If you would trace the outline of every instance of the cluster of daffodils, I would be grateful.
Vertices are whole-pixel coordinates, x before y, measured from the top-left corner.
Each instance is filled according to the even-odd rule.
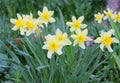
[[[59,28],[58,30],[57,28],[56,33],[55,35],[50,35],[49,33],[46,37],[45,35],[46,42],[45,40],[43,48],[44,49],[48,50],[47,57],[50,58],[52,57],[52,55],[54,52],[58,54],[59,55],[63,54],[62,53],[62,48],[67,45],[71,45],[71,41],[69,40],[68,35],[67,33],[62,33],[62,32]]]
[[[84,19],[83,15],[82,17],[81,15],[77,20],[75,16],[72,16],[72,22],[67,22],[66,25],[70,27],[70,31],[72,32],[76,32],[70,36],[72,37],[70,38],[74,39],[73,47],[74,46],[78,44],[82,49],[85,49],[85,44],[83,44],[87,41],[90,41],[91,39],[87,36],[88,32],[88,30],[86,29],[83,28],[85,28],[87,27],[87,25],[82,23]],[[83,30],[81,29],[85,29]]]
[[[61,32],[58,28],[56,31],[56,34],[54,35],[50,35],[49,33],[46,37],[45,35],[46,42],[45,40],[43,48],[44,49],[48,50],[47,56],[49,57],[47,58],[51,58],[53,53],[55,52],[56,53],[59,55],[63,54],[62,53],[62,48],[67,45],[71,45],[72,43],[69,38],[67,33],[62,33],[62,30]],[[73,47],[74,46],[78,44],[80,48],[81,47],[83,49],[85,49],[85,43],[86,41],[90,41],[91,39],[87,36],[88,32],[88,30],[83,28],[85,28],[87,27],[87,25],[82,23],[84,19],[83,15],[82,17],[81,15],[77,20],[75,16],[72,17],[72,22],[67,22],[66,24],[70,27],[70,31],[75,33],[70,35],[72,36],[69,36],[73,39],[74,39]],[[81,30],[82,28],[85,30]]]
[[[114,30],[112,29],[107,32],[103,32],[99,35],[102,37],[98,37],[95,41],[95,43],[99,43],[100,45],[101,50],[104,51],[104,47],[106,47],[107,48],[109,52],[113,52],[112,47],[111,49],[111,44],[114,43],[119,43],[119,40],[111,36],[115,35],[114,34]],[[95,20],[99,22],[97,23],[101,23],[103,21],[101,20],[106,20],[111,18],[114,22],[120,22],[120,12],[116,13],[115,11],[113,14],[113,11],[109,9],[106,10],[106,12],[105,10],[103,14],[99,13],[94,15],[95,16]]]
[[[44,23],[47,27],[48,23],[52,23],[55,22],[55,19],[52,17],[54,13],[54,11],[48,11],[48,8],[46,7],[44,7],[42,12],[40,11],[38,11],[39,18],[38,16],[38,18],[33,18],[33,16],[31,12],[30,15],[23,15],[17,14],[17,19],[12,19],[14,18],[10,19],[10,21],[13,25],[14,23],[14,27],[11,29],[15,31],[17,30],[20,30],[20,34],[23,35],[29,36],[30,35],[33,33],[35,33],[39,34],[41,31],[42,30],[38,27],[43,27]]]
[[[84,19],[84,16],[81,16],[77,18],[74,16],[72,16],[72,21],[70,22],[66,22],[66,25],[71,28],[70,29],[71,33],[69,37],[65,31],[64,33],[59,29],[57,29],[55,35],[48,34],[45,38],[44,44],[42,48],[46,50],[48,50],[47,57],[50,58],[51,58],[54,53],[58,53],[56,54],[60,55],[62,54],[62,50],[64,46],[67,46],[72,44],[71,39],[73,40],[73,46],[78,45],[80,48],[85,49],[86,47],[86,45],[85,45],[87,41],[93,41],[93,39],[92,39],[88,36],[88,32],[87,25],[83,23]],[[20,34],[23,35],[29,36],[30,35],[33,33],[35,33],[39,34],[41,31],[42,27],[47,26],[49,22],[50,23],[56,22],[54,21],[56,20],[52,17],[54,13],[54,11],[48,11],[48,8],[46,7],[44,7],[42,12],[40,11],[38,11],[39,18],[33,18],[33,16],[31,12],[30,15],[23,15],[17,14],[17,19],[10,19],[11,23],[14,24],[14,27],[11,29],[15,31],[17,30],[20,30]],[[114,32],[114,30],[112,29],[107,32],[102,32],[98,38],[94,40],[94,43],[96,43],[100,44],[100,47],[103,52],[105,46],[107,48],[109,52],[113,52],[113,49],[111,47],[112,43],[119,43],[119,40],[114,37],[113,38]],[[112,10],[108,9],[106,10],[108,11],[104,11],[104,14],[98,13],[99,14],[95,14],[95,20],[99,22],[97,23],[101,23],[103,18],[104,19],[107,20],[105,19],[113,18],[114,22],[120,22],[120,13],[113,13]]]
[[[81,48],[84,49],[86,48],[85,43],[86,41],[90,41],[92,40],[88,35],[87,37],[88,33],[88,29],[86,29],[87,25],[82,23],[84,19],[83,15],[82,17],[81,15],[77,20],[75,16],[72,16],[72,22],[67,22],[66,25],[70,27],[70,31],[73,33],[69,36],[74,40],[73,45],[73,46],[77,45]],[[67,33],[64,33],[64,34],[58,29],[57,28],[56,33],[55,35],[50,35],[50,34],[45,37],[46,41],[44,42],[45,46],[44,44],[43,49],[49,50],[48,51],[48,55],[47,53],[48,58],[51,58],[52,54],[55,52],[59,55],[63,54],[62,53],[62,50],[63,46],[70,45],[71,45],[71,42],[69,38],[68,37]],[[101,50],[104,51],[104,47],[106,47],[107,48],[109,52],[113,52],[113,48],[112,50],[111,45],[114,43],[119,43],[119,40],[114,37],[113,38],[114,32],[114,30],[112,29],[107,32],[102,32],[98,38],[94,40],[94,43],[99,43],[100,45]]]
[[[106,20],[110,18],[113,19],[114,22],[120,22],[120,12],[116,13],[118,12],[113,12],[112,10],[108,9],[103,12],[105,13],[99,13],[98,11],[98,14],[93,15],[95,16],[95,20],[99,22],[97,23],[101,23],[103,21],[101,20]]]

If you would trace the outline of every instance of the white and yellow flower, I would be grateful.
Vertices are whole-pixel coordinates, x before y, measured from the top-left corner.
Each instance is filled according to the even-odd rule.
[[[113,15],[112,13],[112,18],[114,21],[115,22],[120,22],[120,12],[116,13],[116,11]]]
[[[108,10],[104,11],[105,16],[104,17],[105,20],[111,17],[112,17],[112,15],[113,11],[108,8],[106,9]]]
[[[53,16],[54,12],[55,11],[48,11],[48,8],[46,7],[44,7],[42,12],[40,11],[38,11],[38,14],[40,18],[47,27],[48,22],[49,23],[52,23],[56,21],[52,16]]]
[[[44,26],[43,25],[43,21],[39,18],[36,19],[37,26],[43,28]]]
[[[98,21],[98,23],[101,23],[104,15],[100,13],[94,15],[96,21]]]
[[[63,32],[59,29],[56,30],[56,35],[55,35],[57,40],[60,42],[62,42],[63,46],[72,44],[68,37],[67,33],[61,33]]]
[[[81,30],[79,29],[84,28],[88,26],[86,24],[82,24],[83,20],[84,20],[84,16],[80,16],[77,20],[75,16],[72,16],[72,22],[67,22],[66,25],[70,27],[71,27],[70,30],[72,32],[77,30]]]
[[[10,21],[13,25],[14,23],[14,27],[11,29],[15,31],[20,29],[20,34],[23,35],[24,35],[25,31],[26,31],[25,27],[25,23],[21,15],[19,14],[17,14],[17,18],[19,19],[12,19],[14,18],[10,19]]]
[[[80,30],[76,31],[76,32],[77,33],[70,36],[74,39],[74,43],[73,45],[74,47],[77,43],[82,49],[85,49],[85,44],[83,44],[87,41],[91,41],[90,37],[87,36],[88,32],[88,30],[86,29],[82,31]]]
[[[32,14],[30,12],[30,15],[23,15],[23,18],[25,22],[26,32],[26,36],[28,36],[32,34],[33,33],[35,33],[35,31],[37,28],[37,24],[35,19],[34,19]]]
[[[113,52],[112,47],[111,49],[111,44],[114,43],[119,43],[119,40],[113,37],[110,37],[114,34],[114,30],[112,29],[107,32],[103,32],[99,35],[102,37],[98,37],[94,42],[96,43],[100,43],[100,47],[103,52],[104,50],[104,45],[108,50],[109,52]]]
[[[51,58],[53,53],[58,53],[56,54],[61,55],[62,54],[62,50],[63,44],[56,39],[55,34],[54,36],[49,34],[50,35],[48,35],[45,37],[46,41],[44,43],[43,49],[44,49],[48,50],[47,57],[50,58]]]

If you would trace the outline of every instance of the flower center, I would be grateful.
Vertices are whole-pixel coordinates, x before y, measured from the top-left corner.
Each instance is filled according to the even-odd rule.
[[[34,25],[34,23],[30,21],[29,21],[26,23],[27,29],[31,30],[29,29],[33,29]]]
[[[75,29],[79,29],[81,25],[82,24],[78,21],[74,21],[76,22],[73,22],[73,26]]]
[[[120,18],[120,16],[119,15],[115,15],[115,20],[119,20]]]
[[[86,40],[85,36],[81,35],[78,35],[76,39],[77,39],[77,41],[81,43],[86,41]]]
[[[50,16],[47,12],[46,12],[42,14],[42,19],[46,21],[47,20],[49,20]]]
[[[57,39],[60,41],[64,40],[66,38],[62,35],[59,35],[58,37],[57,35]]]
[[[102,38],[102,44],[107,45],[111,45],[112,43],[112,38],[110,36],[106,36]]]
[[[14,24],[18,27],[23,27],[24,23],[23,20],[19,19],[17,21],[16,19],[16,24]]]
[[[102,18],[101,14],[100,16],[99,14],[96,18],[97,20],[101,20]]]
[[[107,17],[111,16],[111,12],[106,12],[106,16],[109,16]]]
[[[54,41],[51,41],[49,45],[49,49],[53,51],[56,51],[58,48],[58,43]]]

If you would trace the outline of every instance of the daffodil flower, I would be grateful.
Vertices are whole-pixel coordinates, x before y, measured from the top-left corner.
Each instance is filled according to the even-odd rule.
[[[53,53],[58,53],[56,54],[61,55],[62,54],[62,50],[63,44],[57,40],[55,36],[53,35],[48,34],[45,38],[47,40],[44,42],[44,46],[41,48],[48,50],[47,57],[50,58],[51,58]]]
[[[74,39],[74,43],[73,45],[74,47],[77,43],[82,49],[85,49],[85,44],[83,44],[87,41],[91,41],[91,38],[87,36],[88,32],[88,30],[86,29],[82,31],[80,30],[76,31],[76,34],[71,35],[71,39],[72,37]]]
[[[79,30],[82,28],[84,28],[88,26],[86,24],[82,24],[83,20],[84,20],[84,16],[80,16],[77,20],[75,16],[72,16],[72,22],[67,22],[66,25],[70,27],[71,27],[70,30],[71,32]]]
[[[23,15],[23,18],[25,22],[26,32],[26,36],[28,36],[32,34],[33,32],[34,34],[37,27],[37,24],[34,18],[33,17],[32,13],[31,12],[30,15]]]
[[[101,23],[104,15],[100,13],[93,15],[95,16],[95,20],[99,22],[97,23]]]
[[[68,45],[72,44],[68,37],[67,33],[61,33],[63,32],[59,29],[56,30],[56,35],[55,35],[57,40],[60,42],[62,42],[63,45]]]
[[[25,24],[25,23],[21,15],[19,14],[17,14],[17,18],[19,19],[12,19],[14,18],[10,19],[10,21],[13,25],[14,23],[14,27],[11,29],[15,31],[20,29],[20,34],[23,35],[24,35],[25,31],[26,31]]]
[[[103,19],[105,20],[111,17],[113,12],[113,11],[108,8],[107,7],[107,11],[104,11],[105,16],[104,17]]]
[[[52,23],[56,21],[52,16],[53,16],[54,12],[55,11],[48,11],[48,8],[46,7],[44,7],[42,12],[40,11],[38,11],[38,14],[40,18],[47,27],[48,23]]]
[[[119,43],[119,40],[113,37],[110,37],[114,34],[114,30],[112,29],[107,32],[103,32],[99,35],[102,37],[98,37],[94,42],[96,43],[100,43],[100,47],[103,52],[104,50],[104,45],[108,50],[109,52],[113,52],[113,48],[112,50],[111,45],[113,43]]]
[[[115,22],[120,22],[120,12],[116,13],[116,11],[113,15],[112,13],[112,18],[114,21]]]

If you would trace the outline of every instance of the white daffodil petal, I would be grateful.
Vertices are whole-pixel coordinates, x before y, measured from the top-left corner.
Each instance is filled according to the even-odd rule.
[[[45,35],[45,39],[49,41],[49,40],[54,39],[54,36],[49,34],[46,36]]]
[[[88,26],[85,24],[81,24],[81,28],[84,28]]]
[[[103,20],[99,20],[98,23],[101,23],[102,21]]]
[[[119,40],[115,38],[112,38],[112,41],[115,43],[119,43]]]
[[[43,10],[43,12],[48,12],[48,8],[46,7],[44,7]]]
[[[103,52],[104,50],[104,45],[102,44],[100,44],[100,47]]]
[[[82,35],[83,34],[86,36],[88,33],[88,29],[84,29],[86,30],[82,31]]]
[[[73,23],[71,22],[67,22],[66,25],[68,26],[72,26]]]
[[[41,16],[43,14],[39,11],[38,10],[38,15]]]
[[[107,34],[104,30],[103,33],[102,31],[100,35],[101,37]]]
[[[14,24],[16,23],[16,19],[10,19],[10,21],[13,25]]]
[[[77,41],[75,40],[73,45],[74,47],[77,43]]]
[[[19,28],[15,26],[11,29],[14,31],[18,30]]]
[[[48,45],[45,45],[41,48],[44,49],[48,49]],[[44,43],[46,43],[45,41]]]
[[[109,52],[113,52],[113,51],[110,45],[106,46],[106,48],[107,48]]]
[[[62,34],[65,35],[63,36],[67,38],[68,36],[68,34],[67,33]]]
[[[73,26],[72,28],[71,26],[70,31],[73,32],[74,30]]]
[[[108,32],[108,34],[109,36],[114,35],[114,29],[110,29]]]
[[[103,13],[102,16],[102,20],[104,16],[104,15]]]
[[[76,34],[84,34],[80,31],[82,30],[76,30],[76,32],[75,30]]]
[[[55,52],[59,55],[63,54],[62,53],[61,49],[60,49]]]
[[[30,17],[34,18],[33,17],[33,15],[30,11]]]
[[[58,28],[57,27],[56,33],[57,37],[58,35],[62,35],[62,33],[60,29]]]
[[[89,37],[87,37],[87,41],[92,41],[93,39]]]
[[[22,29],[20,32],[21,35],[24,35],[24,31]],[[28,34],[27,36],[29,36]]]
[[[108,17],[106,16],[102,19],[106,20]]]
[[[76,21],[76,17],[74,16],[72,16],[72,20],[73,22]]]
[[[22,19],[22,17],[20,16],[21,15],[17,13],[17,15],[18,19]]]
[[[99,31],[101,32],[100,35],[101,37],[106,35],[106,32],[103,30]]]
[[[67,38],[65,42],[66,44],[67,45],[71,45],[73,43],[68,39]]]
[[[32,31],[27,31],[26,34],[26,36],[28,36],[32,34]],[[21,30],[21,32],[22,32],[22,31]]]
[[[44,23],[47,28],[48,23],[46,20]]]
[[[96,14],[93,16],[96,17],[98,15]]]
[[[52,16],[54,13],[54,11],[49,11],[50,16]]]
[[[52,56],[52,54],[55,52],[52,51],[48,51],[47,56],[50,60]]]
[[[105,13],[106,13],[106,11],[102,11]]]
[[[41,24],[41,28],[44,28],[43,24],[42,26]]]
[[[84,16],[81,16],[77,19],[81,22],[84,20]]]
[[[99,37],[95,40],[93,41],[96,43],[101,43],[101,38]]]
[[[49,20],[50,23],[52,23],[56,21],[52,16]]]
[[[73,34],[72,36],[71,34],[71,38],[75,39],[76,37],[77,36]]]
[[[85,44],[84,43],[80,43],[79,46],[83,49],[85,49]]]

